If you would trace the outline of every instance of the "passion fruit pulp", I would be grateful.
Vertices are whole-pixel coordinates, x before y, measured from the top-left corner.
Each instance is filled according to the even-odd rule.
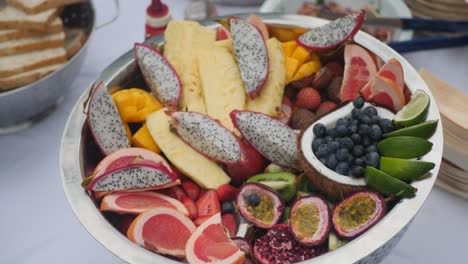
[[[277,192],[271,188],[265,185],[256,183],[246,183],[241,188],[236,200],[237,207],[241,215],[247,220],[260,228],[270,228],[278,222],[283,213],[283,204]]]

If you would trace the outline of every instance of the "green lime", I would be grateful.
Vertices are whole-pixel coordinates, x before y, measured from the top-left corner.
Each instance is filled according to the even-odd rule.
[[[424,121],[427,116],[428,111],[430,102],[430,98],[424,91],[420,90],[416,90],[414,94],[411,96],[411,100],[397,113],[393,121],[395,124],[404,126],[406,127],[418,124]]]
[[[428,121],[412,126],[400,129],[383,135],[384,138],[390,137],[401,136],[412,136],[426,139],[431,137],[434,133],[437,127],[438,121],[439,120],[431,120],[433,121]]]
[[[381,171],[376,169],[373,167],[367,166],[365,170],[365,176],[367,185],[379,192],[386,195],[396,195],[399,197],[412,197],[416,194],[417,189],[412,186],[389,175]]]
[[[380,162],[380,170],[383,172],[388,174],[393,177],[405,182],[415,180],[419,178],[425,174],[429,171],[434,168],[435,164],[431,162],[402,159],[386,157],[381,157]]]
[[[379,142],[377,146],[380,153],[384,156],[388,157],[408,159],[415,158],[422,156],[428,153],[431,149],[433,144],[427,140],[422,138],[407,136],[400,136],[398,137],[393,137],[387,138]]]

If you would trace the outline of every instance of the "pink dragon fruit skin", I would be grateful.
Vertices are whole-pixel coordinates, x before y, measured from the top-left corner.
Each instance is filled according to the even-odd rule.
[[[171,64],[163,56],[159,51],[145,44],[135,43],[134,48],[134,52],[137,64],[138,64],[146,83],[150,88],[162,104],[171,107],[172,109],[176,109],[182,92],[182,85],[177,73]]]

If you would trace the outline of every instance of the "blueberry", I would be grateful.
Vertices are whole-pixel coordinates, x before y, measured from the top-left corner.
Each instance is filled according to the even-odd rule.
[[[361,177],[363,176],[365,171],[363,167],[359,166],[355,166],[351,168],[351,175],[355,177]]]
[[[355,119],[354,118],[351,122],[351,125],[356,126],[360,125],[359,124],[359,120]]]
[[[367,116],[371,117],[372,116],[378,115],[377,109],[376,108],[372,106],[370,106],[366,107],[363,111],[363,114],[364,112]]]
[[[354,157],[351,153],[348,157],[347,162],[348,164],[352,164],[354,160]]]
[[[348,163],[344,162],[339,162],[336,167],[335,169],[337,173],[341,174],[342,175],[347,175],[349,171],[349,167]]]
[[[327,158],[320,158],[320,162],[325,165],[327,162]]]
[[[328,151],[327,144],[323,144],[319,146],[316,152],[316,154],[319,158],[326,157],[328,155]]]
[[[364,166],[366,165],[364,160],[361,158],[356,158],[354,161],[354,165],[363,167]]]
[[[363,155],[364,155],[364,151],[365,151],[363,146],[359,145],[357,145],[353,147],[352,153],[355,157],[359,157]]]
[[[372,153],[368,153],[365,157],[365,159],[364,159],[367,165],[377,168],[379,168],[380,158],[379,154],[376,152],[370,152]]]
[[[383,133],[389,133],[396,130],[397,128],[392,122],[391,120],[387,119],[382,119],[379,121],[379,125],[382,130]]]
[[[224,202],[223,204],[222,202],[221,210],[222,214],[233,213],[234,213],[235,209],[233,203],[231,202]]]
[[[335,128],[330,128],[326,130],[326,134],[329,136],[333,137],[334,139],[337,135],[336,130]]]
[[[326,142],[325,141],[323,138],[314,138],[313,142],[312,143],[312,147],[313,151],[316,151],[320,145],[321,145]]]
[[[331,141],[333,142],[329,142],[327,145],[329,153],[334,153],[340,146],[339,142],[335,141]]]
[[[352,134],[357,132],[358,130],[358,126],[356,125],[350,125],[348,129],[349,134]]]
[[[363,97],[360,97],[356,98],[353,102],[353,106],[358,109],[362,108],[364,105],[365,100],[364,99]]]
[[[371,117],[367,116],[369,115],[361,114],[359,117],[360,122],[363,124],[365,124],[370,125],[372,122]]]
[[[370,134],[369,134],[371,139],[375,141],[376,141],[380,140],[382,136],[382,132],[381,128],[377,125],[372,125],[370,129]]]
[[[348,149],[349,151],[352,150],[353,146],[354,146],[353,142],[350,137],[343,137],[345,138],[341,138],[338,142],[339,142],[341,147],[344,148]]]
[[[315,135],[315,136],[320,137],[324,137],[326,133],[326,128],[323,124],[319,123],[314,126],[313,131]]]
[[[336,127],[337,126],[343,125],[346,126],[348,125],[348,121],[344,118],[339,118],[336,123]]]
[[[337,150],[336,155],[336,159],[339,161],[343,161],[347,160],[349,155],[349,151],[345,148],[341,148]]]
[[[372,123],[375,124],[379,124],[380,120],[381,120],[379,116],[375,115],[376,116],[372,116],[371,119]]]
[[[347,127],[344,125],[340,125],[336,127],[337,135],[339,136],[343,136],[347,135]]]
[[[365,147],[367,147],[372,144],[372,140],[369,137],[365,136],[363,138],[362,136],[361,144]]]
[[[361,143],[361,139],[362,139],[360,135],[356,133],[355,133],[351,135],[351,139],[355,145],[359,144]]]
[[[374,144],[371,145],[367,147],[366,147],[365,151],[366,153],[377,152],[377,146]]]
[[[358,133],[362,136],[368,135],[370,131],[370,127],[366,124],[362,124],[359,126]]]
[[[333,138],[330,136],[326,136],[324,139],[326,143],[329,143],[333,141]]]
[[[334,170],[338,163],[338,159],[337,161],[335,154],[330,154],[327,159],[326,166],[331,169]]]
[[[261,201],[260,197],[257,194],[253,193],[254,194],[250,194],[247,198],[247,204],[253,207],[255,207],[259,205]]]

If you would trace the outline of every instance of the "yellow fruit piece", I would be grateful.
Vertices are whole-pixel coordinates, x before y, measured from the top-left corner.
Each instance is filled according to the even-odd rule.
[[[310,53],[310,55],[309,60],[312,61],[320,61],[320,60],[319,56],[315,53]]]
[[[298,46],[294,51],[292,55],[292,57],[298,60],[300,64],[302,64],[307,61],[309,60],[310,53],[308,50],[301,46]]]
[[[301,66],[298,70],[294,76],[292,80],[298,80],[310,75],[316,72],[320,69],[320,62],[318,61],[311,61],[301,65]]]
[[[123,121],[129,123],[141,122],[145,121],[147,115],[162,108],[162,106],[153,95],[142,89],[136,88],[132,88],[128,89],[124,89],[113,94],[112,96],[115,103],[117,107]]]
[[[292,79],[299,67],[299,62],[297,59],[290,57],[285,57],[286,78],[286,83],[289,83]]]
[[[278,38],[277,39],[282,42],[286,42],[296,40],[298,36],[297,33],[296,33],[290,29],[286,28],[272,27],[268,29],[270,30],[271,35],[270,37]]]
[[[161,151],[159,147],[153,139],[148,129],[146,124],[145,124],[134,134],[131,141],[133,146],[147,149],[157,153],[160,153]]]
[[[294,41],[290,41],[283,43],[282,44],[285,55],[285,56],[290,57],[291,57],[294,51],[298,46],[297,42],[293,40]]]
[[[170,117],[165,113],[168,109],[164,108],[148,115],[146,124],[151,135],[157,144],[170,162],[185,175],[193,180],[203,188],[210,189],[216,189],[222,185],[230,182],[230,178],[217,163],[207,158],[182,141],[176,134],[171,131],[170,124]]]
[[[128,139],[130,140],[132,137],[131,131],[127,123],[123,122],[123,125],[125,129]]]

